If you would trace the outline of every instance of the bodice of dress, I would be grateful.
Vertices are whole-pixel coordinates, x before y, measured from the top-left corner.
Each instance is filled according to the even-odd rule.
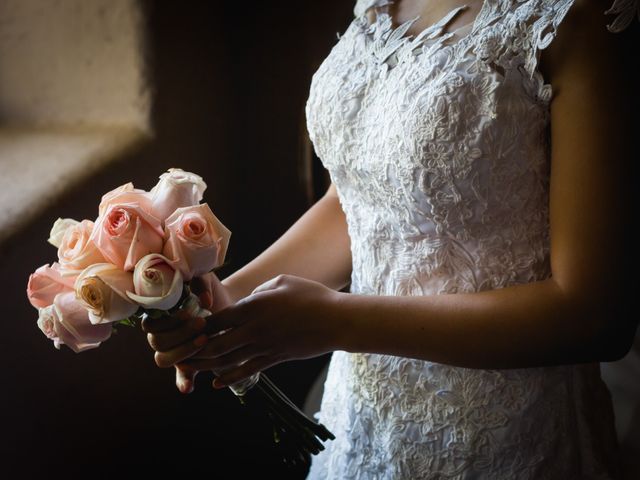
[[[308,131],[315,150],[330,174],[347,219],[353,262],[351,292],[366,295],[425,295],[480,291],[542,280],[550,276],[548,199],[549,189],[549,107],[553,92],[538,69],[539,52],[551,43],[558,26],[574,2],[570,0],[485,0],[474,22],[458,32],[446,32],[446,25],[465,8],[464,4],[415,36],[406,35],[414,20],[394,28],[381,0],[358,0],[353,20],[313,77],[306,109]],[[584,478],[607,478],[614,447],[609,395],[600,379],[598,364],[549,368],[504,370],[465,369],[395,356],[334,352],[319,417],[338,437],[314,461],[311,478],[441,478],[541,479],[584,472]],[[617,1],[612,31],[624,28],[629,8],[637,9],[638,1]],[[370,7],[378,10],[375,21],[370,25],[365,14]],[[598,418],[584,418],[587,410],[600,412]]]

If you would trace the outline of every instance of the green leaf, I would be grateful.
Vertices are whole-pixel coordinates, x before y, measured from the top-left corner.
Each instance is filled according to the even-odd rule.
[[[132,316],[117,322],[114,322],[120,325],[124,325],[130,327],[136,327],[136,322],[137,318],[136,316]]]

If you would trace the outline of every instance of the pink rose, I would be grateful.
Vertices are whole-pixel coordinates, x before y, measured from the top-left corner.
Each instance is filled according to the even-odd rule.
[[[207,187],[205,183],[201,177],[193,173],[187,172],[177,168],[172,168],[160,176],[160,180],[156,186],[151,190],[152,204],[151,208],[152,214],[163,222],[179,208],[196,205],[203,199],[203,194]]]
[[[107,340],[112,334],[112,325],[94,325],[90,322],[87,310],[76,301],[74,292],[65,292],[56,296],[53,304],[39,310],[39,317],[37,323],[44,334],[54,342],[54,346],[59,349],[62,344],[66,345],[78,354],[85,350],[98,347],[102,341]]]
[[[56,296],[60,293],[67,292],[73,292],[75,276],[62,276],[59,264],[54,263],[51,267],[47,264],[40,267],[29,277],[27,289],[27,295],[31,304],[36,308],[43,308],[52,305]]]
[[[180,271],[171,266],[168,259],[159,254],[150,254],[141,259],[136,266],[133,276],[133,280],[135,293],[131,292],[127,292],[128,297],[138,304],[147,309],[169,310],[175,306],[181,298],[183,289],[183,279]]]
[[[150,193],[143,190],[134,188],[133,183],[129,182],[103,195],[99,207],[99,216],[102,216],[107,209],[112,205],[119,204],[136,204],[146,212],[151,214],[151,197]]]
[[[199,205],[181,208],[175,211],[165,222],[165,242],[163,254],[172,261],[173,265],[181,271],[185,281],[189,281],[195,276],[201,276],[223,263],[228,245],[231,233],[217,218],[206,203]]]
[[[131,272],[127,272],[112,264],[103,263],[91,266],[82,271],[75,283],[75,294],[80,303],[88,310],[90,322],[96,324],[115,322],[128,318],[140,308],[128,298],[126,292],[133,289],[133,276]]]
[[[103,263],[105,259],[91,238],[91,235],[94,227],[94,223],[88,220],[84,220],[67,228],[63,236],[58,249],[58,254],[60,265],[63,270],[76,271],[78,273],[85,268],[96,263]]]
[[[160,222],[153,216],[144,211],[138,204],[111,204],[97,220],[91,238],[105,258],[110,262],[126,270],[131,271],[135,268],[136,263],[144,256],[150,253],[158,253],[162,251],[163,243],[163,232]]]

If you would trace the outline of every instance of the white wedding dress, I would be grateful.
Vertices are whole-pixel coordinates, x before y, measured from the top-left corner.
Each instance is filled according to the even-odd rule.
[[[549,45],[573,0],[486,0],[473,24],[450,34],[444,28],[464,7],[458,8],[413,38],[405,35],[411,21],[394,28],[381,0],[358,0],[353,20],[314,75],[306,108],[308,130],[316,152],[331,175],[347,218],[353,261],[351,293],[366,295],[427,295],[488,290],[542,280],[550,276],[548,215],[549,157],[547,130],[552,89],[538,70],[539,51]],[[599,363],[545,368],[494,370],[468,369],[395,356],[338,351],[333,354],[318,417],[336,436],[312,462],[309,479],[605,479],[614,477],[616,442],[610,394],[600,378]],[[613,33],[624,29],[637,15],[638,0],[616,0],[610,29]],[[377,10],[376,20],[369,26],[365,13],[369,7]]]

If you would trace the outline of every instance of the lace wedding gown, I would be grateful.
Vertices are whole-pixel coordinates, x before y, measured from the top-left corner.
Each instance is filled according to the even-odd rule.
[[[313,77],[306,109],[308,130],[316,151],[331,175],[347,218],[353,258],[351,293],[367,295],[427,295],[488,290],[545,279],[550,276],[548,215],[549,159],[547,131],[552,90],[538,70],[539,51],[549,45],[573,0],[485,0],[475,22],[458,31],[446,33],[445,26],[466,7],[457,8],[415,37],[405,35],[413,20],[394,29],[384,1],[358,0],[354,10],[355,17]],[[545,368],[493,370],[468,369],[395,356],[337,351],[332,356],[318,418],[337,436],[313,461],[308,479],[561,479],[612,478],[616,443],[610,395],[600,378],[599,363]],[[611,32],[623,30],[637,15],[638,0],[617,0],[612,10]],[[364,13],[373,6],[379,12],[370,26]]]

